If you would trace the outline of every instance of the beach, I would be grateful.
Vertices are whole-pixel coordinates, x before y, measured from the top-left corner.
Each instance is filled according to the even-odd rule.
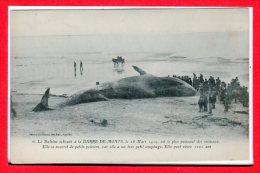
[[[39,134],[45,133],[49,134],[57,132],[68,133],[74,136],[84,136],[88,137],[99,136],[113,136],[117,135],[141,137],[149,136],[158,137],[163,136],[168,137],[205,138],[213,136],[218,139],[248,139],[248,123],[249,119],[248,114],[243,112],[248,112],[248,108],[244,108],[240,103],[233,104],[229,112],[224,113],[224,104],[216,103],[216,109],[213,109],[213,115],[210,115],[206,112],[199,112],[197,101],[199,96],[189,97],[183,97],[143,99],[136,99],[130,100],[118,99],[107,101],[88,103],[65,107],[61,109],[39,112],[31,112],[35,105],[41,98],[40,94],[31,96],[25,95],[16,95],[13,99],[15,109],[18,115],[11,120],[11,136],[21,136],[25,137],[32,133]],[[65,99],[58,97],[50,97],[50,107]],[[108,126],[94,125],[91,121],[99,122],[105,118],[108,122]],[[236,113],[238,111],[243,113]]]
[[[16,112],[15,116],[10,116],[10,138],[13,158],[17,158],[19,163],[26,162],[35,162],[33,157],[20,161],[20,151],[18,143],[28,148],[22,152],[31,152],[30,143],[35,138],[49,139],[48,134],[58,134],[57,138],[74,139],[150,139],[155,140],[164,139],[207,140],[220,142],[221,144],[216,144],[216,151],[208,152],[205,156],[200,158],[199,154],[191,160],[197,161],[206,158],[210,160],[226,160],[225,154],[215,156],[209,159],[212,153],[231,152],[230,159],[239,159],[244,160],[248,159],[249,143],[250,116],[248,107],[243,107],[241,103],[232,103],[228,112],[224,112],[224,105],[218,99],[211,115],[207,112],[199,112],[198,102],[200,93],[190,97],[165,97],[141,99],[111,99],[104,101],[78,104],[61,108],[57,106],[73,94],[93,88],[98,89],[98,84],[102,84],[133,76],[139,75],[132,67],[133,65],[141,68],[148,74],[160,77],[185,76],[193,77],[194,72],[198,77],[201,73],[207,79],[212,76],[228,83],[237,76],[241,86],[249,87],[249,58],[242,56],[218,56],[214,55],[210,56],[204,52],[201,56],[190,54],[173,51],[120,51],[107,48],[111,51],[87,48],[82,45],[87,37],[60,36],[58,37],[39,37],[13,38],[13,50],[10,57],[10,89],[12,109]],[[38,104],[47,88],[50,88],[49,106],[52,110],[37,112],[32,112],[33,108]],[[52,162],[86,163],[89,157],[80,160],[76,155],[72,160],[58,158]],[[114,66],[112,59],[121,56],[125,59],[125,65],[118,68]],[[182,153],[190,154],[185,150],[180,151],[178,157],[165,159],[171,161],[187,160],[182,157]],[[234,144],[245,152],[240,155],[232,148]],[[91,160],[99,162],[105,162],[104,157]],[[80,74],[80,60],[83,64],[83,72]],[[141,161],[157,161],[148,159],[140,157]],[[34,148],[41,154],[47,154],[38,148]],[[136,157],[126,161],[125,163],[135,161]],[[67,45],[72,43],[76,43],[71,48]],[[76,75],[74,71],[74,61],[76,65]],[[161,162],[166,161],[162,154]],[[54,46],[50,49],[49,43]],[[112,162],[122,161],[117,159]],[[49,159],[43,162],[51,162]],[[146,154],[151,155],[154,151]],[[110,156],[107,156],[108,162]]]
[[[161,127],[159,135],[175,134],[171,126],[183,128],[195,125],[184,124],[164,123],[172,118],[175,120],[184,120],[190,122],[192,118],[206,114],[207,113],[198,113],[198,96],[187,98],[163,98],[131,100],[114,100],[106,102],[89,103],[73,106],[59,110],[49,111],[36,113],[31,111],[39,102],[46,88],[51,88],[50,94],[56,96],[69,96],[75,93],[92,88],[96,88],[96,82],[102,83],[111,82],[127,77],[140,75],[131,67],[134,65],[139,67],[146,71],[146,73],[161,77],[171,76],[173,75],[182,76],[186,75],[192,78],[193,74],[203,74],[205,79],[212,76],[228,83],[237,76],[241,85],[248,87],[249,83],[249,70],[248,72],[249,61],[247,58],[235,57],[230,58],[226,57],[196,57],[179,55],[175,52],[112,52],[113,51],[102,52],[97,49],[90,51],[82,45],[88,37],[70,36],[58,37],[37,37],[13,38],[14,43],[11,59],[11,92],[13,107],[17,111],[17,116],[11,123],[11,134],[18,134],[23,131],[34,131],[39,128],[43,131],[48,129],[57,130],[45,127],[48,123],[44,122],[56,118],[59,123],[56,123],[61,131],[67,130],[76,133],[81,133],[77,129],[77,127],[88,129],[89,119],[107,119],[112,125],[105,128],[109,128],[112,134],[117,131],[121,133],[121,129],[113,129],[116,127],[124,126],[124,122],[133,121],[128,126],[130,136],[132,128],[138,131],[133,133],[147,133]],[[228,113],[224,114],[223,104],[218,103],[217,109],[212,111],[214,116],[225,117],[231,119],[237,119],[240,115],[233,114],[232,110]],[[126,62],[124,67],[120,67],[120,72],[113,64],[112,59],[118,56],[122,56]],[[65,98],[59,97],[51,97],[49,100],[49,105],[54,107]],[[99,42],[97,37],[92,36],[88,38],[98,45]],[[83,62],[83,72],[81,76],[79,70],[79,62]],[[48,43],[55,43],[51,49],[43,49]],[[76,44],[68,50],[64,48],[69,44],[73,44],[67,42],[72,42]],[[74,60],[77,64],[76,75],[75,77],[73,64]],[[235,109],[245,109],[238,104],[236,105],[232,104]],[[240,120],[248,127],[248,115],[246,120]],[[204,131],[206,129],[195,127],[198,131]],[[80,118],[73,124],[70,120]],[[90,125],[90,128],[98,129],[103,127],[94,127]],[[76,45],[78,45],[83,49],[79,51]],[[36,49],[31,50],[28,46],[32,46]],[[39,120],[43,117],[43,123]],[[25,123],[23,127],[19,124]],[[40,54],[35,54],[36,50]],[[125,117],[129,119],[121,119]],[[134,126],[138,124],[138,128]]]

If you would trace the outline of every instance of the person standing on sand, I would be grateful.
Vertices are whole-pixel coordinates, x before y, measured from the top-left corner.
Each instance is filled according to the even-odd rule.
[[[215,81],[214,77],[210,76],[210,77],[208,81],[209,87],[215,87]]]
[[[239,99],[239,100],[242,104],[244,107],[248,107],[249,105],[249,94],[247,90],[247,87],[244,86],[240,88],[240,94],[238,95],[240,95],[238,99]]]
[[[225,108],[224,112],[228,112],[228,110],[230,106],[230,95],[228,91],[229,90],[226,90],[224,100],[224,106]]]
[[[205,79],[203,84],[203,88],[204,92],[207,92],[209,89],[208,81],[209,80]]]
[[[193,82],[192,83],[194,88],[198,91],[199,87],[199,80],[196,75],[197,74],[193,73]]]
[[[220,93],[219,97],[221,102],[224,102],[226,89],[226,84],[223,80],[221,83],[220,89]]]
[[[201,74],[200,73],[199,81],[200,83],[204,83],[203,75]]]
[[[82,75],[83,71],[83,64],[81,60],[80,61],[80,72]]]
[[[74,74],[76,78],[76,62],[74,60]]]
[[[214,106],[213,107],[214,103],[214,94],[211,87],[210,87],[208,92],[209,102],[209,112],[207,113],[212,114],[212,110]]]
[[[218,76],[216,80],[216,86],[215,84],[217,92],[219,92],[220,91],[221,81],[219,78]]]

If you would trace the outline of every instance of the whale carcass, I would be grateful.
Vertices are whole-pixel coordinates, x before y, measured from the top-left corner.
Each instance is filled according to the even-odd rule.
[[[95,89],[91,89],[78,93],[72,95],[59,105],[59,107],[69,106],[84,103],[102,101],[106,101],[110,99],[136,99],[147,98],[166,97],[170,97],[177,96],[175,97],[193,96],[196,94],[196,90],[192,86],[185,82],[177,78],[173,77],[159,77],[152,75],[148,74],[143,70],[135,66],[132,67],[141,75],[139,76],[127,77],[117,81],[101,84],[99,88]],[[50,89],[48,88],[45,93],[40,103],[32,110],[37,111],[49,110],[48,106],[48,102],[49,94]]]

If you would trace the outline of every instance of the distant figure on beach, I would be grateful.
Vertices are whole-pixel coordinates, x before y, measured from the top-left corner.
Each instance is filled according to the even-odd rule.
[[[124,66],[125,62],[124,58],[121,57],[123,56],[117,56],[117,57],[112,59],[112,61],[114,64],[114,71],[117,71],[118,74],[120,74],[124,72]]]
[[[80,70],[81,76],[83,73],[83,64],[81,60],[80,61]]]
[[[125,60],[120,56],[117,56],[117,58],[113,58],[112,61],[114,63],[114,67],[118,67],[120,63],[122,66],[125,64]]]
[[[98,82],[96,82],[97,90],[98,88],[98,87],[100,83]]]
[[[76,76],[76,62],[74,60],[74,72]]]

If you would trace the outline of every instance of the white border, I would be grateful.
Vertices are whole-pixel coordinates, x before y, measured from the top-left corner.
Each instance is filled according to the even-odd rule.
[[[253,158],[253,9],[251,6],[249,9],[249,89],[248,87],[249,93],[249,159],[251,160],[249,160],[252,164],[254,163]]]
[[[7,93],[8,101],[8,130],[7,138],[8,142],[7,146],[8,146],[7,152],[8,158],[7,158],[9,163],[10,161],[10,129],[11,123],[10,125],[11,121],[10,119],[11,117],[11,111],[10,113],[11,105],[11,99],[10,97],[11,93],[10,84],[11,86],[10,81],[11,81],[10,78],[11,75],[10,70],[10,58],[11,60],[10,53],[10,14],[11,10],[9,6],[8,8],[8,89]]]
[[[11,103],[10,92],[10,75],[11,77],[10,63],[11,59],[10,54],[10,14],[12,10],[105,10],[114,9],[112,10],[143,9],[232,9],[249,8],[249,89],[249,131],[249,160],[233,161],[203,161],[169,162],[151,162],[129,163],[115,163],[118,164],[136,165],[141,164],[164,165],[223,165],[253,165],[254,161],[253,160],[253,7],[183,7],[177,6],[179,7],[163,6],[164,7],[158,6],[145,6],[147,7],[139,6],[82,6],[78,7],[72,6],[8,6],[8,154],[8,161],[10,164],[10,121],[11,123],[10,116]],[[96,165],[97,163],[91,163]],[[70,164],[75,164],[73,163],[67,163]],[[98,163],[98,164],[102,164],[102,163]],[[108,163],[103,163],[104,164]]]
[[[210,7],[212,6],[206,7],[208,6],[200,7],[194,7],[176,6],[9,6],[9,11],[12,10],[53,10],[65,9],[66,10],[78,10],[82,9],[87,10],[109,9],[118,9],[116,10],[127,9],[231,9],[248,8],[253,8],[251,7],[235,7],[237,6],[229,7]]]

